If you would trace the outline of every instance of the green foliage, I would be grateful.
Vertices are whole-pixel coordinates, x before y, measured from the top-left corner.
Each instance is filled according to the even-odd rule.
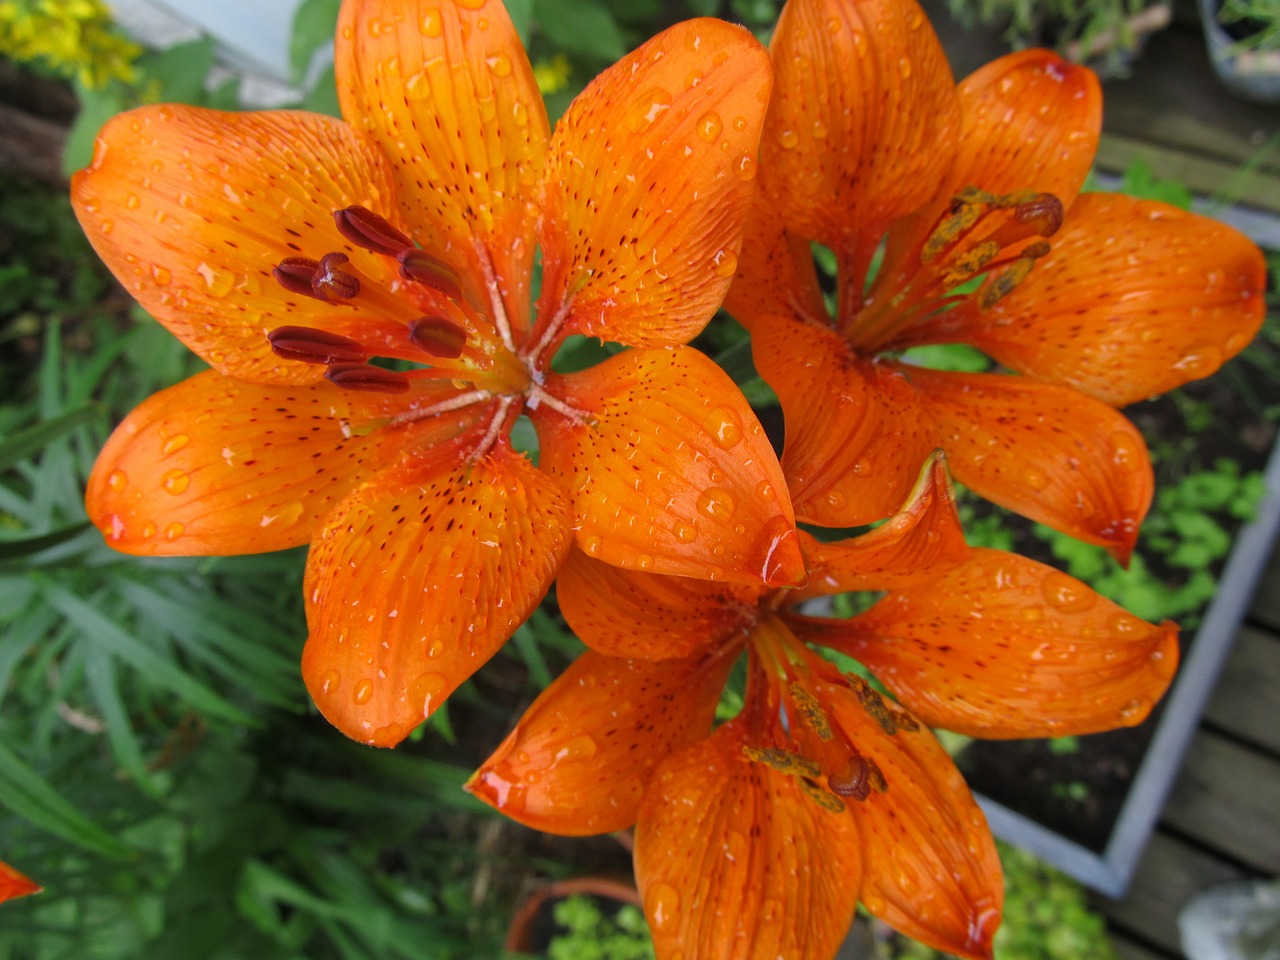
[[[1224,0],[1218,17],[1222,24],[1243,27],[1249,31],[1249,35],[1240,40],[1232,49],[1233,53],[1243,50],[1273,50],[1280,47],[1280,0]]]
[[[594,898],[576,895],[558,902],[553,909],[554,920],[566,931],[553,937],[547,952],[548,960],[652,960],[655,954],[643,913],[632,905],[623,905],[614,916],[605,916]]]
[[[946,0],[952,16],[965,27],[972,27],[979,24],[1001,28],[1006,41],[1016,47],[1045,44],[1052,41],[1045,33],[1046,26],[1051,27],[1059,49],[1077,40],[1087,49],[1093,41],[1108,33],[1122,49],[1133,49],[1137,40],[1127,20],[1147,7],[1155,5],[1155,0]]]

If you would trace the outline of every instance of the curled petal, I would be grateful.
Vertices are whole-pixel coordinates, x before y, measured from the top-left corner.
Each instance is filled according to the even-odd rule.
[[[953,761],[926,727],[887,734],[849,690],[819,683],[813,692],[832,705],[836,721],[850,735],[861,753],[879,769],[888,787],[851,808],[861,842],[864,871],[861,901],[868,911],[907,936],[960,957],[990,960],[992,939],[999,922],[1004,890],[999,859],[986,821]]]
[[[708,736],[721,690],[734,658],[723,651],[689,658],[648,661],[619,659],[588,651],[536,699],[512,732],[469,781],[466,789],[508,816],[528,826],[560,835],[588,835],[626,829],[635,823],[643,794],[654,769],[674,751]]]
[[[927,583],[966,560],[971,552],[966,544],[944,458],[936,454],[927,461],[909,499],[893,518],[867,533],[844,541],[823,543],[801,531],[804,556],[809,570],[809,582],[790,594],[795,602],[814,597],[857,590],[891,590]]]
[[[876,0],[854,3],[838,0],[790,0],[781,14],[771,47],[777,80],[761,147],[765,193],[781,209],[788,229],[833,248],[862,277],[875,246],[889,222],[912,211],[934,194],[951,163],[960,122],[959,104],[949,65],[936,36],[915,0]]]
[[[863,663],[925,723],[982,738],[1019,738],[1087,734],[1140,723],[1171,682],[1178,662],[1177,626],[1168,622],[1157,626],[1136,618],[1074,578],[1016,554],[978,549],[971,560],[927,585],[893,591],[868,611],[848,621],[826,621],[804,636],[840,650]]]
[[[862,525],[892,515],[908,496],[928,455],[939,445],[936,432],[922,413],[915,388],[901,373],[885,365],[856,358],[839,335],[824,327],[783,317],[771,317],[757,325],[751,339],[756,368],[777,393],[785,416],[786,440],[782,463],[798,518],[817,525],[838,527]]]
[[[1050,254],[1037,261],[1026,280],[985,312],[969,303],[953,317],[940,315],[932,339],[970,342],[1008,366],[1046,381],[1072,386],[1115,407],[1123,406],[1210,375],[1247,345],[1259,329],[1265,314],[1266,269],[1262,253],[1251,241],[1230,226],[1161,203],[1093,192],[1080,197],[1071,209],[1061,231],[1052,238]]]
[[[305,682],[322,713],[345,734],[364,743],[390,747],[401,741],[497,650],[543,598],[571,541],[568,510],[554,484],[506,445],[472,462],[466,457],[467,444],[456,444],[388,469],[352,493],[328,518],[310,550],[304,586],[310,632],[301,663]]]
[[[578,412],[575,416],[542,404],[531,412],[540,439],[541,466],[561,482],[573,502],[578,545],[590,556],[627,569],[757,585],[793,584],[804,577],[791,508],[776,457],[756,418],[735,385],[714,363],[692,348],[628,350],[580,373],[548,378],[548,391]]]
[[[267,386],[231,379],[209,370],[150,397],[119,425],[98,457],[88,483],[85,510],[115,550],[141,555],[230,555],[278,550],[307,543],[329,511],[371,472],[398,459],[405,450],[429,447],[458,435],[475,421],[475,408],[391,427],[391,418],[412,408],[401,397],[341,390],[331,384]],[[432,388],[442,400],[450,391]]]
[[[732,635],[746,624],[762,590],[743,586],[625,570],[575,550],[570,553],[557,578],[556,593],[560,609],[571,629],[588,647],[613,657],[660,659],[689,656]]]
[[[658,957],[696,957],[702,960],[754,960],[765,957],[831,958],[848,930],[857,901],[862,870],[853,818],[822,808],[804,792],[797,779],[747,760],[742,751],[746,742],[740,722],[729,722],[708,739],[676,754],[660,767],[645,795],[636,832],[635,857],[636,876]]]
[[[495,311],[502,309],[515,330],[528,329],[529,277],[534,254],[535,202],[549,135],[547,115],[525,51],[502,3],[479,4],[455,0],[346,0],[340,16],[335,54],[335,69],[342,114],[353,127],[367,131],[390,160],[405,222],[422,248],[486,287],[467,291]]]
[[[42,891],[42,887],[15,869],[7,863],[0,861],[0,904],[5,901],[38,893]]]
[[[1132,424],[1114,409],[1077,391],[1016,376],[993,374],[958,374],[911,368],[909,375],[918,389],[923,407],[938,426],[954,478],[993,502],[1089,543],[1104,546],[1123,563],[1127,562],[1153,495],[1154,478],[1144,439]]]
[[[265,333],[288,324],[326,329],[350,317],[352,306],[329,304],[285,289],[272,275],[277,263],[292,256],[319,258],[332,251],[348,251],[353,264],[376,281],[389,275],[385,259],[348,243],[334,223],[333,212],[356,204],[391,214],[394,196],[385,162],[368,143],[339,120],[296,112],[226,113],[178,104],[140,108],[111,118],[99,134],[92,163],[73,177],[72,196],[76,214],[96,251],[129,292],[162,324],[220,373],[260,382],[301,383],[318,381],[324,368],[282,360],[271,352]]]
[[[566,330],[636,346],[663,346],[687,342],[703,328],[722,301],[737,264],[743,224],[755,193],[756,154],[772,77],[767,52],[745,29],[712,19],[694,19],[665,30],[597,77],[578,97],[556,127],[547,168],[546,204],[541,240],[544,262],[542,316],[554,317],[558,309],[569,310]]]

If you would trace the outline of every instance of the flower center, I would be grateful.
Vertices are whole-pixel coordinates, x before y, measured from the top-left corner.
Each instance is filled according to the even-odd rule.
[[[885,263],[865,303],[841,304],[840,327],[852,347],[864,356],[910,345],[910,327],[918,321],[972,297],[980,310],[989,309],[1026,279],[1038,259],[1048,254],[1050,247],[1044,239],[1056,233],[1063,221],[1064,207],[1055,195],[1025,190],[997,196],[970,185],[956,195],[920,248],[918,259],[911,253],[904,254],[898,263]]]

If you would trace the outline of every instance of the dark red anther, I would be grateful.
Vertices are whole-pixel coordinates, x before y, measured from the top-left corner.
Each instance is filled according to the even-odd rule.
[[[360,289],[360,281],[354,274],[342,269],[350,260],[345,254],[334,252],[325,255],[321,260],[311,282],[313,295],[322,300],[348,300],[358,296]]]
[[[462,297],[460,281],[457,273],[446,263],[420,249],[413,248],[400,252],[397,258],[400,263],[400,273],[404,278],[420,283],[433,289],[454,301],[459,301]]]
[[[855,754],[843,770],[829,775],[827,779],[828,786],[832,792],[842,797],[852,797],[859,801],[867,800],[871,789],[871,777],[870,766],[864,757]]]
[[[419,318],[409,324],[409,338],[414,345],[431,356],[444,359],[455,359],[460,356],[467,340],[466,329],[444,317],[432,316]]]
[[[273,268],[273,277],[283,287],[291,293],[314,297],[312,282],[320,266],[318,261],[302,257],[287,257]]]
[[[410,383],[407,377],[402,373],[371,365],[355,363],[337,363],[329,366],[324,377],[342,388],[371,392],[392,393],[402,393],[409,390]]]
[[[341,335],[303,326],[282,326],[271,331],[267,334],[273,353],[284,359],[323,364],[348,363],[361,363],[369,358],[369,354],[357,340]]]
[[[1031,227],[1042,237],[1052,236],[1061,226],[1064,215],[1063,203],[1055,196],[1047,193],[1042,193],[1016,206],[1014,215],[1017,222]]]
[[[334,211],[334,219],[339,232],[352,243],[370,251],[390,256],[396,256],[406,249],[414,247],[412,241],[385,218],[358,204],[347,208]]]

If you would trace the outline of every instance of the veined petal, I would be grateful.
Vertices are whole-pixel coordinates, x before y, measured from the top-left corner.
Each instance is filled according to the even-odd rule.
[[[5,862],[0,861],[0,903],[13,899],[26,896],[40,892],[43,888]]]
[[[556,125],[547,168],[546,211],[540,234],[545,268],[539,316],[554,324],[558,311],[568,310],[564,330],[636,346],[661,346],[685,343],[702,330],[721,302],[737,267],[742,229],[755,192],[756,156],[772,75],[766,50],[745,29],[710,18],[681,22],[646,43],[593,80]]]
[[[73,177],[72,198],[77,217],[99,256],[143,307],[218,372],[260,382],[303,383],[319,380],[324,367],[282,360],[271,352],[265,333],[278,326],[301,325],[326,329],[350,319],[355,308],[290,293],[273,278],[272,269],[285,257],[319,258],[330,252],[344,252],[361,272],[378,281],[388,276],[388,259],[352,246],[335,227],[333,211],[357,204],[394,218],[394,195],[386,163],[371,144],[337,119],[296,112],[228,113],[180,105],[147,106],[112,117],[99,134],[92,163]]]
[[[992,374],[961,374],[911,368],[909,375],[919,391],[922,405],[939,427],[951,471],[957,480],[991,501],[1084,541],[1104,546],[1125,564],[1137,538],[1138,528],[1152,501],[1154,479],[1144,439],[1132,424],[1114,409],[1073,389],[1042,383],[1026,377]]]
[[[891,516],[907,498],[927,457],[939,444],[935,429],[922,415],[916,390],[902,374],[882,364],[857,358],[837,333],[817,325],[781,317],[770,317],[753,331],[752,347],[756,368],[777,393],[784,413],[787,437],[782,463],[798,518],[822,526],[856,526]]]
[[[867,800],[850,807],[861,842],[864,871],[861,901],[868,911],[907,936],[960,957],[990,960],[992,938],[999,923],[1004,891],[1000,863],[986,820],[950,757],[926,727],[887,734],[851,691],[819,682],[813,692],[832,706],[835,718],[865,756],[879,768],[888,787],[884,792],[872,791]]]
[[[588,651],[536,699],[512,732],[470,780],[466,789],[508,816],[528,826],[556,834],[580,836],[626,829],[635,823],[643,794],[654,769],[674,751],[708,736],[721,690],[734,658],[724,652],[690,658],[649,661],[619,659]]]
[[[912,211],[934,194],[951,164],[960,123],[959,103],[948,62],[937,38],[915,0],[790,0],[783,9],[770,47],[777,79],[761,148],[764,192],[782,211],[788,229],[831,247],[861,275],[889,222]]]
[[[978,548],[970,561],[924,586],[914,586],[891,593],[866,612],[848,621],[811,621],[803,636],[851,655],[865,665],[924,723],[983,738],[1019,738],[1086,734],[1140,723],[1171,682],[1178,662],[1177,626],[1169,622],[1156,626],[1139,619],[1066,574],[1016,554]]]
[[[802,548],[809,571],[809,582],[791,592],[792,602],[849,591],[900,589],[930,582],[967,559],[971,552],[966,544],[944,458],[936,453],[925,465],[907,503],[892,519],[863,535],[842,541],[823,543],[801,530]]]
[[[719,728],[710,739],[679,752],[662,765],[644,797],[636,832],[635,871],[658,958],[685,957],[703,960],[755,960],[782,956],[829,960],[840,945],[854,916],[862,871],[854,822],[848,815],[823,809],[802,790],[797,779],[746,759],[742,751],[746,742],[741,723],[733,721]]]
[[[447,441],[474,424],[481,410],[475,407],[391,426],[391,419],[457,392],[432,385],[407,403],[404,396],[347,391],[327,382],[309,385],[257,385],[207,371],[148,398],[115,430],[96,461],[86,492],[86,511],[115,550],[140,555],[230,555],[273,551],[307,543],[327,513],[371,473],[410,451]]]
[[[746,222],[737,272],[726,296],[724,308],[749,331],[754,331],[759,324],[768,323],[770,316],[792,317],[830,324],[830,318],[817,279],[810,241],[785,230],[780,210],[761,191]]]
[[[1095,192],[1080,197],[1072,207],[1061,230],[1052,238],[1050,254],[1038,260],[1026,280],[985,312],[968,303],[954,318],[940,314],[937,339],[962,340],[982,349],[1006,365],[1046,381],[1073,386],[1113,406],[1123,406],[1212,374],[1250,342],[1265,316],[1266,267],[1261,252],[1249,239],[1227,225],[1159,203]]]
[[[521,456],[502,443],[476,461],[467,460],[463,443],[390,468],[356,490],[330,515],[310,551],[304,587],[310,632],[301,663],[305,682],[322,713],[345,734],[362,742],[387,747],[397,744],[494,653],[543,598],[571,541],[569,514],[557,487]]]
[[[688,657],[725,639],[745,624],[745,612],[753,609],[762,590],[744,586],[625,570],[573,549],[557,576],[556,594],[560,609],[572,631],[589,647],[612,657],[659,659]]]
[[[515,331],[528,329],[529,274],[533,262],[537,191],[545,160],[550,125],[527,56],[503,5],[462,0],[344,0],[334,58],[342,114],[354,128],[368,130],[390,160],[406,225],[424,249],[458,268],[478,301],[503,310]]]
[[[781,470],[759,423],[735,385],[714,363],[692,348],[628,350],[583,372],[547,378],[548,391],[582,414],[574,417],[542,405],[531,412],[541,443],[541,466],[560,481],[573,502],[578,545],[590,556],[627,569],[749,584],[786,585],[802,579],[805,573]]]

